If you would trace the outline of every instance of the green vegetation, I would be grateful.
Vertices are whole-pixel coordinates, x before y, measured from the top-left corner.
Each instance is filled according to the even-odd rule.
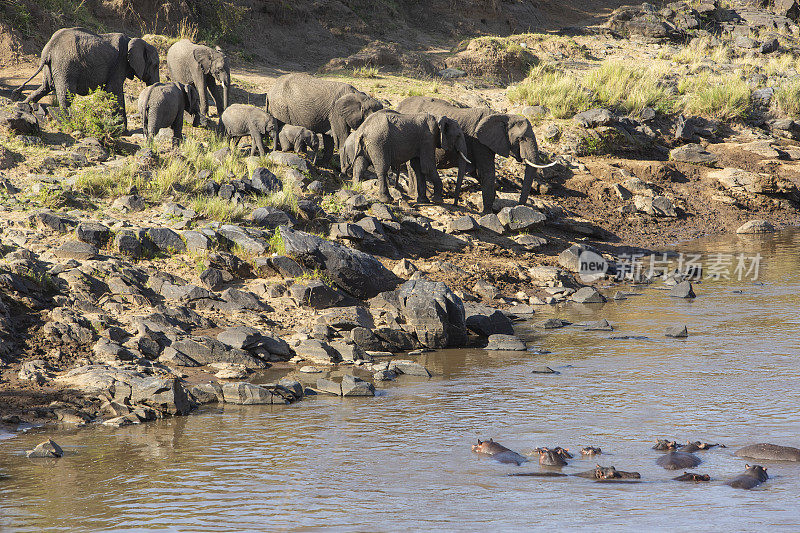
[[[353,77],[360,78],[374,79],[379,77],[380,69],[374,66],[369,67],[368,66],[364,66],[353,69],[352,74]]]
[[[578,83],[574,76],[541,65],[532,69],[527,79],[508,89],[508,99],[513,102],[523,102],[529,105],[538,105],[548,108],[554,118],[568,118],[579,112],[590,108],[593,102],[588,92]]]
[[[775,93],[773,101],[777,109],[781,112],[792,117],[797,117],[800,113],[800,78],[793,78],[778,89]]]
[[[678,91],[681,96],[681,107],[688,113],[724,120],[740,119],[745,117],[749,112],[751,91],[747,83],[736,74],[724,75],[703,74],[682,78],[678,84]]]
[[[197,213],[207,219],[222,222],[239,222],[245,219],[249,211],[245,206],[230,201],[217,196],[206,196],[204,195],[193,198],[190,205]]]
[[[117,101],[115,96],[99,88],[85,96],[75,95],[69,95],[71,101],[69,114],[61,120],[62,129],[68,132],[80,131],[86,136],[96,137],[106,147],[113,148],[124,131],[123,118],[119,113],[117,107]]]
[[[608,61],[601,64],[599,68],[588,74],[583,80],[583,84],[593,96],[595,101],[602,105],[616,107],[628,113],[639,114],[645,107],[653,107],[664,113],[672,112],[672,95],[670,90],[663,84],[652,70],[635,68],[618,61]]]
[[[194,2],[198,15],[198,27],[197,38],[210,44],[216,44],[224,41],[235,44],[239,42],[241,26],[247,22],[249,8],[243,7],[237,2],[230,0],[199,0]]]
[[[285,255],[286,252],[284,243],[282,237],[278,228],[276,228],[273,234],[269,240],[268,245],[270,252],[280,255]]]
[[[256,202],[258,207],[264,207],[268,206],[277,208],[295,215],[299,215],[298,197],[291,183],[285,182],[282,190],[258,198]]]

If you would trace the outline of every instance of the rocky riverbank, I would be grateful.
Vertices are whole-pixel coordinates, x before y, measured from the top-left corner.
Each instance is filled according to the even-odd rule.
[[[594,282],[609,286],[627,257],[701,235],[725,231],[760,232],[798,223],[800,126],[778,97],[795,78],[798,26],[787,15],[704,2],[699,8],[680,3],[658,11],[646,6],[617,12],[605,26],[563,30],[575,37],[527,34],[510,39],[565,74],[605,68],[609,61],[666,61],[672,68],[659,83],[668,88],[683,76],[727,73],[750,66],[735,78],[745,84],[747,113],[713,116],[688,106],[663,108],[658,101],[627,108],[596,96],[563,116],[541,96],[518,90],[535,81],[469,61],[478,45],[455,52],[430,91],[452,99],[518,112],[531,118],[542,147],[558,165],[544,171],[527,205],[517,206],[522,169],[512,160],[498,159],[499,193],[491,215],[483,215],[477,181],[467,178],[464,205],[409,205],[403,195],[405,176],[393,191],[393,204],[379,203],[375,179],[353,186],[342,182],[337,173],[297,154],[274,152],[263,158],[245,157],[205,130],[185,126],[186,142],[174,149],[165,137],[149,147],[137,130],[141,121],[131,112],[131,132],[111,148],[81,133],[65,134],[48,116],[48,106],[25,107],[4,100],[0,192],[2,198],[0,280],[0,421],[12,429],[24,423],[104,424],[118,426],[188,413],[204,403],[287,404],[313,393],[371,397],[382,382],[403,374],[426,376],[429,371],[413,361],[415,351],[480,345],[492,349],[526,349],[514,333],[513,321],[533,318],[542,305],[596,304],[606,298],[576,276],[581,251],[595,251],[610,268]],[[346,80],[394,104],[420,88],[420,80],[377,73]],[[269,384],[252,384],[267,368],[292,375]],[[266,91],[267,78],[241,89],[242,98]],[[671,287],[698,273],[683,270],[666,279]],[[455,189],[455,176],[445,172],[445,197]],[[493,82],[498,76],[518,83],[501,89]],[[368,53],[357,68],[371,66]]]

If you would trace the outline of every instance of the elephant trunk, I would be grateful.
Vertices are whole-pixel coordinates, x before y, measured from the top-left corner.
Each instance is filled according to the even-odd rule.
[[[230,83],[228,82],[223,85],[223,110],[228,108],[229,96],[229,89]],[[221,111],[217,111],[219,112],[217,113],[221,115]]]

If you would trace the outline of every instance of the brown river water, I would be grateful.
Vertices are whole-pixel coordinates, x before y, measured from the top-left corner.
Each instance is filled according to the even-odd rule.
[[[592,308],[571,306],[543,309],[532,323],[517,325],[517,332],[546,354],[457,349],[426,354],[419,358],[435,375],[429,379],[403,377],[380,387],[382,394],[374,399],[340,399],[321,396],[284,407],[211,407],[191,416],[113,430],[102,427],[59,431],[35,429],[0,443],[0,531],[178,530],[183,531],[345,530],[352,531],[508,530],[745,531],[800,529],[800,463],[766,463],[771,479],[752,491],[731,489],[721,483],[744,470],[745,460],[732,456],[735,448],[760,441],[800,447],[800,230],[762,238],[728,237],[689,242],[678,247],[699,252],[761,253],[760,281],[705,281],[695,287],[698,297],[692,301],[671,298],[656,288],[633,289],[642,295]],[[538,471],[536,460],[519,467],[499,464],[471,453],[470,444],[488,436],[526,455],[538,446],[600,446],[606,454],[589,459],[574,458],[562,472],[577,473],[599,464],[642,473],[641,483],[609,484],[573,477],[552,478],[508,477],[507,473]],[[729,448],[697,452],[704,462],[692,471],[711,474],[711,483],[679,483],[670,479],[683,471],[666,471],[654,463],[660,454],[649,448],[657,437],[725,443]],[[584,331],[573,326],[544,332],[534,324],[552,315],[575,322],[606,318],[616,331]],[[29,460],[22,453],[50,435],[66,450],[60,460]],[[690,335],[687,339],[664,338],[666,325],[687,324]],[[560,375],[531,374],[532,369],[545,365],[560,371]],[[648,338],[610,339],[617,334]]]

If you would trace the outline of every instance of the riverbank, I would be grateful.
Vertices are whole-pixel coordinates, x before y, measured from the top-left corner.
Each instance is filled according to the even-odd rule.
[[[392,191],[395,202],[378,203],[374,179],[355,187],[341,181],[336,173],[291,153],[273,153],[263,159],[232,151],[206,130],[185,126],[186,142],[173,151],[167,138],[159,138],[151,149],[136,130],[142,125],[133,108],[129,109],[131,133],[110,150],[95,139],[67,135],[42,117],[40,135],[3,135],[0,417],[11,428],[22,422],[126,425],[191,411],[198,403],[286,403],[300,400],[308,392],[372,395],[376,386],[406,371],[420,373],[426,370],[387,362],[420,349],[485,346],[492,336],[513,334],[512,321],[542,314],[545,306],[583,305],[601,298],[590,290],[574,295],[587,282],[577,275],[577,257],[582,250],[596,250],[612,268],[591,286],[603,286],[606,298],[614,298],[613,272],[622,270],[633,255],[668,250],[674,243],[710,234],[734,232],[751,219],[766,221],[756,228],[797,225],[800,145],[794,140],[800,130],[779,96],[792,84],[797,52],[792,21],[763,11],[761,19],[743,8],[658,12],[666,28],[688,12],[700,25],[671,34],[642,33],[618,14],[604,25],[569,30],[574,35],[520,34],[500,40],[499,50],[516,53],[527,48],[549,70],[498,71],[483,44],[459,47],[442,60],[453,78],[391,71],[391,65],[358,64],[352,56],[331,63],[324,74],[354,85],[394,105],[409,95],[439,96],[473,105],[487,105],[529,117],[547,158],[557,162],[536,184],[526,208],[513,208],[519,195],[522,165],[498,157],[499,196],[493,215],[483,216],[477,181],[468,178],[461,206],[450,205],[456,176],[444,171],[446,205],[411,205],[397,188]],[[236,59],[234,101],[259,103],[277,73],[255,62]],[[743,112],[728,113],[729,104],[742,104],[740,94],[715,94],[709,107],[691,107],[701,88],[680,85],[680,78],[704,79],[708,86],[735,81],[746,93]],[[581,88],[582,108],[561,109],[557,99],[571,94],[541,95],[530,88],[540,81]],[[266,369],[314,367],[324,372],[303,372],[308,378],[273,383],[266,387],[247,384]],[[631,66],[646,61],[659,76],[645,99],[629,106],[625,94],[608,95],[618,81],[623,91],[654,81]],[[512,338],[495,337],[495,346],[520,345]],[[774,37],[771,29],[778,20],[789,32]],[[128,83],[129,106],[141,87]],[[683,270],[669,280],[677,283],[692,273]],[[760,46],[778,38],[778,49]]]

